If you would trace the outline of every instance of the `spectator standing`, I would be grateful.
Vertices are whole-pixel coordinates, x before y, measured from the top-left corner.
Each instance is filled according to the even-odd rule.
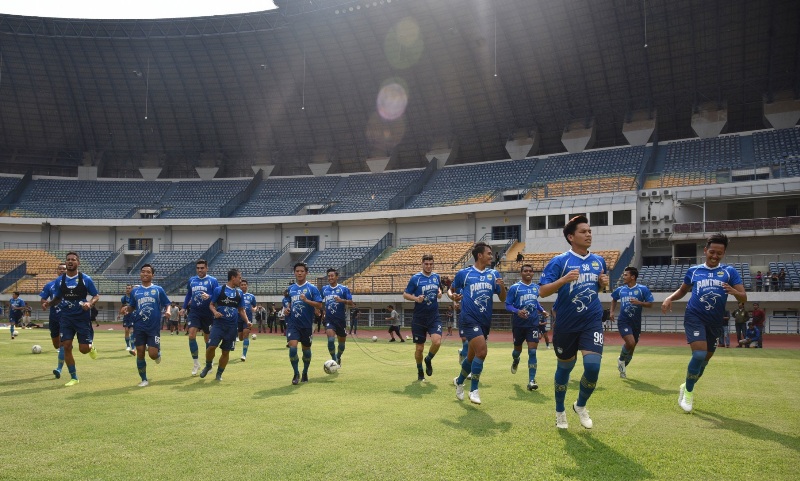
[[[778,274],[778,288],[781,292],[786,290],[785,286],[786,274],[785,269],[781,268],[779,273]]]
[[[358,322],[360,313],[360,309],[353,303],[353,307],[350,312],[350,327],[349,334],[353,334],[357,335]]]
[[[773,292],[774,292],[778,290],[778,285],[779,277],[777,272],[772,272],[771,275],[771,288]]]
[[[759,269],[756,274],[755,278],[756,282],[756,292],[761,292],[763,287],[763,276],[761,271]]]
[[[735,325],[737,340],[737,342],[741,341],[744,337],[744,332],[747,326],[746,325],[749,318],[749,314],[745,307],[744,303],[739,303],[738,308],[733,314]],[[737,347],[742,347],[740,343]]]
[[[719,336],[718,346],[721,347],[729,348],[730,343],[729,328],[729,324],[731,316],[731,312],[726,309],[723,316],[722,325],[722,329],[720,337]]]
[[[761,309],[758,303],[753,303],[753,307],[752,316],[753,325],[758,329],[760,334],[758,338],[758,346],[759,348],[763,347],[763,334],[765,331],[765,321],[766,315],[765,311]]]

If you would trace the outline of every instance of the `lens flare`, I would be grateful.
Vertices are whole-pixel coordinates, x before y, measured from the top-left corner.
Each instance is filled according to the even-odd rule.
[[[421,57],[424,49],[424,44],[419,25],[412,17],[406,17],[398,22],[387,34],[385,39],[384,50],[387,59],[392,66],[397,69],[406,69],[417,63]]]
[[[391,82],[383,85],[378,94],[376,102],[377,112],[383,119],[391,121],[398,119],[404,114],[408,101],[408,95],[405,88],[397,82]]]

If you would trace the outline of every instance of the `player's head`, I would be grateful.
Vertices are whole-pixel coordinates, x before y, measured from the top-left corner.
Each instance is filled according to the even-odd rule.
[[[78,252],[71,251],[66,254],[65,259],[65,263],[67,272],[76,272],[80,264],[80,258]]]
[[[338,280],[339,275],[338,271],[334,268],[330,267],[332,268],[328,268],[326,272],[328,281],[331,286],[335,286]]]
[[[64,274],[66,271],[66,264],[63,262],[62,262],[57,265],[57,273],[59,276]]]
[[[241,274],[239,270],[235,268],[233,268],[228,271],[227,276],[228,283],[232,286],[237,287],[241,284]]]
[[[388,305],[387,308],[388,311],[392,311],[394,308],[394,306],[392,305]]]
[[[127,284],[125,290],[126,288],[126,294],[130,295],[129,294],[131,293],[132,289],[133,286],[131,284]]]
[[[585,215],[577,215],[570,219],[564,227],[563,230],[563,234],[568,243],[575,248],[586,249],[591,246],[592,237],[588,219]]]
[[[154,267],[150,264],[143,264],[140,270],[140,279],[143,283],[148,284],[151,282],[154,274]]]
[[[533,277],[534,270],[532,265],[525,263],[520,268],[520,272],[523,283],[529,284]]]
[[[15,299],[19,297],[20,293],[18,291],[14,291],[13,294],[13,298]]]
[[[304,262],[299,262],[294,265],[294,273],[297,284],[301,284],[305,282],[308,271],[308,265]]]
[[[627,284],[634,282],[638,279],[639,274],[638,269],[632,266],[624,268],[623,277],[623,282]]]
[[[432,272],[434,264],[434,259],[433,254],[425,253],[422,257],[422,270],[425,275],[430,275]]]
[[[471,252],[476,264],[481,264],[485,266],[490,265],[493,260],[492,250],[490,246],[484,242],[477,242],[473,247]]]
[[[709,267],[717,267],[724,256],[728,245],[728,238],[725,234],[717,233],[708,237],[704,248],[704,252],[706,259],[706,265]]]
[[[283,291],[283,297],[289,297],[289,293],[288,289],[287,289]]]
[[[247,292],[248,287],[248,283],[247,279],[243,278],[241,278],[240,284],[240,288],[241,288],[243,292]]]
[[[196,271],[198,276],[202,278],[206,276],[208,269],[208,264],[206,260],[204,259],[198,259],[196,262]]]

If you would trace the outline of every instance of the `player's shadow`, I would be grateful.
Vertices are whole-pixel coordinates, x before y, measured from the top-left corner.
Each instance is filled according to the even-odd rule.
[[[0,386],[13,386],[25,384],[33,382],[41,381],[46,380],[54,380],[54,376],[51,374],[44,374],[42,375],[33,377],[25,379],[17,379],[5,381],[0,381]],[[0,396],[4,395],[5,393],[0,392]]]
[[[126,394],[142,389],[134,384],[132,385],[110,389],[79,392],[75,392],[67,399],[77,399],[94,398],[108,396],[113,396]]]
[[[666,389],[635,379],[631,379],[630,378],[623,380],[624,384],[629,387],[636,390],[662,396],[671,396],[676,395],[677,391],[673,389],[671,390]]]
[[[496,422],[491,416],[478,406],[473,406],[467,400],[459,402],[460,408],[464,409],[464,414],[454,421],[449,419],[444,419],[439,422],[451,428],[464,430],[470,435],[483,437],[496,435],[507,432],[511,429],[512,425],[509,421]]]
[[[558,429],[558,433],[564,441],[564,452],[573,459],[575,466],[556,466],[556,471],[565,479],[595,479],[599,473],[603,473],[603,477],[609,479],[651,479],[656,476],[642,465],[623,453],[612,448],[596,438],[588,431],[582,436],[578,436],[567,430]]]
[[[438,388],[438,386],[429,382],[412,381],[402,390],[394,390],[392,393],[412,398],[419,399],[423,398],[423,397],[436,392]]]
[[[12,390],[6,390],[0,391],[0,397],[5,397],[24,396],[41,393],[46,391],[50,391],[54,388],[52,385],[44,385],[44,384],[39,387],[26,389]],[[60,383],[63,385],[65,381]]]
[[[693,410],[694,415],[713,424],[719,429],[726,429],[751,438],[759,440],[777,442],[795,451],[800,451],[800,436],[793,436],[777,432],[761,425],[757,425],[747,421],[728,417],[713,412]]]
[[[264,399],[279,396],[283,396],[291,394],[299,394],[302,390],[304,386],[302,385],[292,385],[287,383],[287,385],[277,387],[254,392],[252,397],[255,399]]]
[[[543,404],[548,400],[542,391],[541,385],[538,390],[530,391],[527,390],[527,385],[515,385],[514,388],[515,392],[515,396],[509,399],[522,401],[526,403],[539,404]]]

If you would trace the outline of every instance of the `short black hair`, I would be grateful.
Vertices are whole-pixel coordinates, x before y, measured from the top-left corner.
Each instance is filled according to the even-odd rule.
[[[520,267],[520,272],[525,268],[527,267],[533,270],[533,266],[531,264],[525,263],[527,264],[522,264]]]
[[[80,256],[77,252],[73,251],[66,252],[65,259],[71,255],[73,255],[80,260]]]
[[[241,281],[242,283],[246,283],[249,284],[248,280],[244,278],[242,278]]]
[[[331,267],[327,269],[326,274],[328,274],[332,272],[337,276],[339,275],[339,271],[332,267]]]
[[[638,279],[638,277],[639,273],[637,268],[632,266],[631,266],[624,268],[624,271],[629,272],[634,278]]]
[[[293,270],[295,270],[299,267],[303,267],[303,268],[307,273],[308,269],[308,265],[304,262],[300,261],[302,262],[298,262],[293,266]]]
[[[143,265],[142,265],[140,269],[140,271],[147,267],[149,267],[151,270],[152,274],[155,274],[155,270],[153,266],[151,264],[147,263]]]
[[[706,247],[707,248],[712,244],[722,244],[727,250],[728,242],[728,238],[725,234],[721,233],[715,233],[707,238]]]
[[[477,260],[478,255],[484,252],[486,248],[490,246],[484,242],[480,241],[482,242],[478,242],[473,246],[472,251],[472,255],[475,261],[476,260]]]
[[[568,243],[571,245],[571,241],[569,241],[568,236],[575,234],[578,225],[583,223],[587,224],[589,223],[588,218],[584,215],[577,215],[570,219],[564,227],[563,230],[563,234]]]
[[[200,258],[202,259],[198,259],[195,264],[197,265],[201,265],[200,264],[208,266],[208,262],[204,259]]]
[[[227,275],[228,275],[227,279],[229,281],[238,275],[239,275],[239,270],[235,268],[233,268],[229,270]]]
[[[433,254],[429,253],[425,253],[424,255],[423,253],[422,260],[423,262],[427,260],[433,261],[434,259]]]

